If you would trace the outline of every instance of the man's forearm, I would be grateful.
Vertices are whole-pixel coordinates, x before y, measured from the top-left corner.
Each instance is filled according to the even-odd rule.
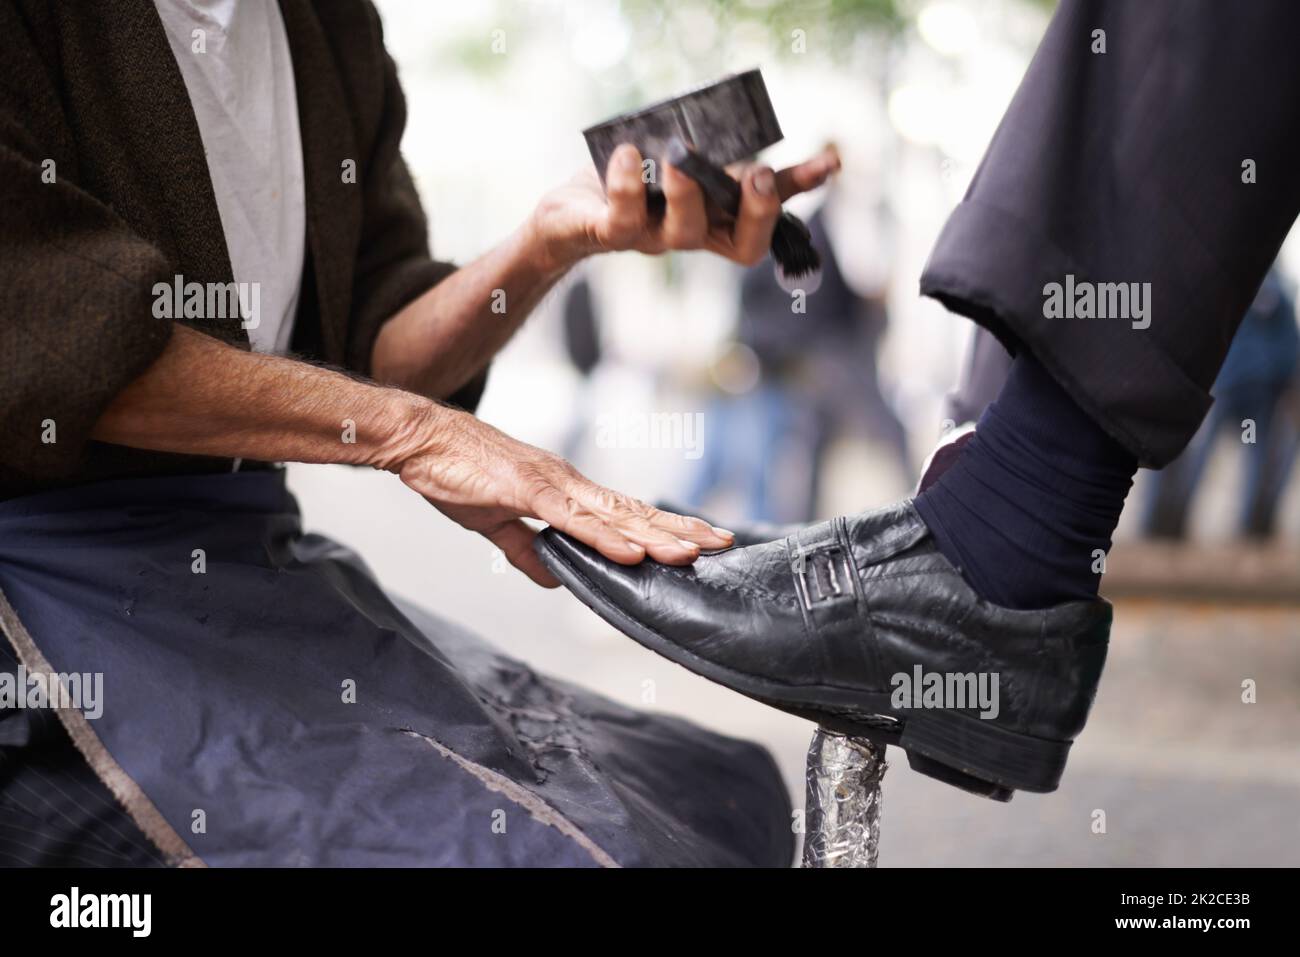
[[[137,448],[191,454],[276,461],[361,464],[390,469],[431,433],[441,409],[423,397],[354,380],[346,375],[291,359],[243,351],[178,324],[166,349],[152,366],[120,392],[100,418],[92,434],[98,440]]]
[[[399,312],[382,327],[372,352],[371,373],[377,381],[434,398],[445,398],[474,378],[506,343],[567,268],[567,264],[555,261],[529,224],[525,225],[487,254],[461,268]]]
[[[434,398],[445,398],[477,376],[562,274],[579,259],[602,252],[633,250],[654,254],[673,249],[708,249],[751,266],[767,253],[784,198],[820,185],[839,165],[838,155],[829,149],[813,159],[775,174],[765,167],[752,167],[742,173],[742,203],[734,222],[712,222],[698,184],[666,163],[661,183],[666,205],[662,215],[650,216],[641,155],[626,143],[611,158],[604,182],[589,168],[544,196],[523,226],[495,250],[459,270],[396,314],[381,328],[372,351],[371,372],[375,379]]]

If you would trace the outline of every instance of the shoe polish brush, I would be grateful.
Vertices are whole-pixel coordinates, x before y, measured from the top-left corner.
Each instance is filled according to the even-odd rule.
[[[725,171],[725,166],[746,160],[784,138],[759,69],[754,69],[724,77],[676,96],[609,119],[582,131],[602,183],[611,156],[620,143],[633,143],[645,159],[654,163],[671,162],[698,182],[711,202],[735,219],[740,207],[741,187]],[[784,211],[773,233],[771,248],[779,284],[788,291],[799,288],[811,293],[819,280],[820,258],[811,244],[808,228],[799,219]],[[647,181],[647,202],[652,213],[661,213],[666,199],[652,175]]]
[[[779,284],[788,291],[817,284],[821,261],[820,255],[812,244],[810,230],[804,222],[793,214],[783,210],[774,227],[770,247]],[[665,149],[664,159],[699,185],[707,199],[719,208],[733,221],[739,214],[742,197],[741,184],[722,169],[697,152],[692,150],[679,138],[674,138]]]

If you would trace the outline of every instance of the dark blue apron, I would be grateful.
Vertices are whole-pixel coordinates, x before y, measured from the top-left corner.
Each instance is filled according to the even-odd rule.
[[[794,849],[788,796],[769,754],[752,744],[709,733],[679,719],[635,711],[532,671],[434,614],[389,599],[356,555],[326,537],[302,534],[297,507],[279,471],[115,481],[0,502],[0,588],[8,602],[0,619],[11,645],[0,658],[0,667],[103,674],[103,715],[91,721],[81,712],[0,711],[0,864],[7,839],[32,831],[13,847],[38,845],[41,825],[58,828],[58,801],[104,817],[84,782],[65,782],[49,769],[33,777],[56,730],[71,737],[88,768],[148,837],[151,862],[222,865],[788,865]],[[123,826],[103,822],[83,828],[78,844],[112,847]]]

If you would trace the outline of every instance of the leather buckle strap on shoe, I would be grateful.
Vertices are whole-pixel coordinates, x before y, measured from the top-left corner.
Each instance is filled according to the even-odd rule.
[[[847,553],[837,542],[810,552],[803,551],[801,545],[797,544],[792,563],[797,591],[804,609],[811,612],[814,604],[853,598],[852,569]]]
[[[845,520],[841,517],[801,529],[786,539],[786,549],[806,631],[819,650],[823,675],[827,678],[851,675],[859,679],[880,679],[876,649],[867,622],[867,605],[855,563]]]

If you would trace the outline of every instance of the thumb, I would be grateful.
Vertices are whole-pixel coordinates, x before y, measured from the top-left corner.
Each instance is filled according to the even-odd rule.
[[[546,588],[554,588],[562,584],[546,568],[533,549],[533,543],[537,533],[521,519],[514,519],[482,533],[501,550],[509,562],[537,584]]]

